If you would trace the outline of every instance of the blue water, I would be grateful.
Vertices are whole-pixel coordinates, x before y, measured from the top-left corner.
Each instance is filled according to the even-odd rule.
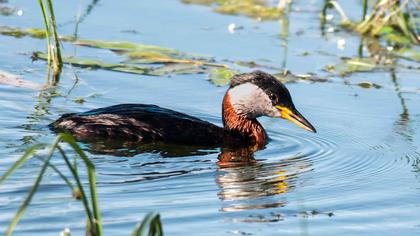
[[[420,134],[420,94],[419,71],[400,67],[396,69],[394,82],[389,70],[353,74],[345,78],[332,76],[329,83],[316,83],[305,81],[287,84],[297,107],[318,130],[317,134],[308,133],[283,120],[268,118],[259,119],[272,139],[266,148],[253,154],[257,161],[254,165],[235,167],[224,167],[217,164],[218,150],[211,150],[210,154],[175,157],[153,153],[144,153],[129,157],[87,153],[97,168],[97,185],[105,235],[127,235],[148,212],[155,211],[161,213],[165,235],[418,235],[420,231]],[[128,1],[98,1],[79,26],[78,35],[84,39],[117,40],[159,45],[183,51],[211,56],[219,60],[252,60],[280,68],[284,66],[295,73],[315,73],[321,76],[329,75],[321,69],[328,64],[336,64],[342,56],[356,56],[359,43],[358,35],[342,31],[322,36],[319,27],[319,11],[323,1],[295,1],[289,20],[288,39],[280,38],[281,24],[277,21],[260,22],[246,17],[221,15],[213,12],[208,6],[186,5],[178,1]],[[155,76],[146,76],[76,68],[65,66],[58,87],[51,89],[62,95],[47,99],[34,90],[0,84],[0,173],[4,173],[29,145],[34,143],[51,141],[55,136],[45,126],[63,113],[83,111],[104,106],[130,102],[155,104],[188,113],[220,125],[221,101],[227,86],[218,87],[209,82],[206,74]],[[84,235],[85,217],[81,202],[73,199],[67,186],[53,171],[49,170],[25,215],[17,226],[14,235],[56,235],[64,228],[70,228],[73,235]],[[45,40],[0,36],[0,69],[22,76],[25,80],[40,84],[44,84],[46,65],[41,61],[32,62],[29,57],[33,51],[44,51]],[[42,163],[33,158],[0,187],[0,232],[4,232],[31,186]],[[43,27],[37,1],[9,1],[8,5],[23,10],[23,15],[0,16],[0,24],[24,28]],[[79,10],[82,16],[91,1],[56,1],[55,6],[60,35],[74,34],[75,18]],[[116,62],[121,59],[110,51],[78,47],[64,42],[64,54]],[[350,17],[359,18],[359,1],[347,2]],[[365,89],[353,84],[368,81],[381,85],[380,89]],[[244,27],[232,34],[226,28],[231,23]],[[337,41],[342,37],[347,41],[344,50],[337,49]],[[64,169],[64,164],[58,156],[52,160],[57,167]],[[87,101],[81,105],[72,101],[81,96]],[[418,64],[401,60],[400,64]],[[81,175],[86,181],[86,174],[82,171]]]

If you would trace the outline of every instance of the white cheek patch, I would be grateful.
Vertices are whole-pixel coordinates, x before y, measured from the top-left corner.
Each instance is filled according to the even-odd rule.
[[[257,86],[251,83],[246,83],[237,86],[229,90],[229,95],[231,104],[237,114],[244,115],[248,118],[252,119],[263,115],[273,117],[280,117],[280,112],[273,105],[267,94],[261,89]]]

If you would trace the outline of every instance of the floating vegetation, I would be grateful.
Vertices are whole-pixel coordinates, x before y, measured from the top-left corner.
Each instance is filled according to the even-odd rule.
[[[153,67],[151,73],[150,71],[150,75],[154,75],[158,76],[162,75],[181,74],[199,74],[208,73],[208,72],[210,68],[209,67],[205,67],[197,66],[186,64],[166,64],[163,66],[157,67]]]
[[[137,43],[118,41],[85,40],[77,40],[72,36],[58,36],[59,40],[66,42],[71,42],[75,45],[80,46],[111,50],[119,54],[125,54],[131,59],[144,59],[146,63],[160,62],[165,63],[175,62],[178,63],[187,63],[192,64],[196,63],[200,64],[211,63],[212,59],[197,55],[181,52],[177,50],[162,47],[154,45],[150,45]],[[23,29],[5,26],[0,26],[0,34],[20,38],[25,36],[40,39],[46,38],[45,30],[34,28]],[[220,64],[211,64],[217,66],[225,66]]]
[[[370,56],[364,57],[360,54],[359,57],[349,58],[341,58],[341,62],[335,65],[328,65],[323,68],[326,71],[342,76],[346,76],[352,73],[359,72],[368,72],[380,69],[385,70],[391,70],[398,65],[397,60],[399,58],[416,62],[420,62],[420,51],[418,50],[418,46],[414,46],[407,48],[401,48],[387,47],[386,49],[382,48],[379,41],[375,39],[365,39],[363,44],[366,44],[366,47],[370,54]],[[407,69],[418,69],[408,65]]]
[[[82,104],[86,101],[83,97],[79,97],[74,99],[73,98],[73,102],[77,103]]]
[[[200,74],[205,73],[209,74],[209,81],[218,86],[222,86],[228,84],[231,77],[239,71],[233,69],[228,65],[223,63],[219,63],[211,57],[178,51],[174,49],[145,44],[120,41],[84,40],[76,40],[71,36],[60,36],[60,40],[72,43],[78,46],[110,50],[119,55],[125,56],[127,59],[119,63],[109,63],[99,60],[95,60],[87,58],[69,57],[63,57],[61,62],[77,67],[93,69],[102,69],[117,72],[156,76],[176,74]],[[7,27],[0,27],[0,34],[16,37],[21,37],[26,36],[36,38],[45,38],[45,34],[40,29],[23,29]],[[290,73],[286,75],[282,72],[277,74],[277,78],[284,83],[296,82],[300,80],[304,80],[312,82],[326,82],[329,80],[312,75],[295,75]],[[254,61],[240,61],[222,60],[233,65],[249,68],[264,68],[277,71],[282,69],[272,66],[259,64]],[[40,52],[34,52],[32,58],[35,60],[48,60],[48,54]]]
[[[113,50],[118,51],[130,51],[149,52],[153,52],[165,54],[177,55],[181,55],[185,54],[176,50],[157,46],[153,45],[140,44],[136,43],[116,41],[110,41],[90,40],[78,40],[74,42],[74,44],[79,46],[83,46],[96,48]]]
[[[322,78],[317,76],[313,74],[294,74],[287,70],[284,71],[280,73],[278,73],[272,75],[278,80],[283,83],[294,83],[302,81],[315,82],[331,82],[326,78]],[[238,73],[238,72],[228,68],[215,68],[210,70],[209,75],[209,80],[214,84],[218,86],[223,86],[229,84],[230,80],[232,76]]]
[[[190,4],[198,4],[212,6],[213,11],[223,14],[232,15],[239,15],[248,17],[259,20],[275,20],[280,18],[283,13],[282,8],[275,6],[270,6],[268,1],[262,0],[182,0],[183,3]]]
[[[337,1],[327,0],[324,6],[321,17],[321,24],[325,23],[327,8],[334,7],[341,16],[341,25],[348,29],[359,33],[364,36],[379,38],[383,38],[390,42],[402,45],[420,44],[420,36],[418,35],[419,29],[417,25],[419,19],[417,14],[412,14],[413,9],[409,7],[409,0],[402,1],[400,0],[377,0],[372,9],[369,15],[367,15],[367,1],[363,1],[363,16],[361,21],[355,22],[350,21]]]
[[[159,53],[153,52],[149,52],[136,51],[132,52],[128,52],[126,55],[130,58],[129,62],[131,63],[140,64],[163,64],[170,63],[187,64],[191,64],[197,66],[201,66],[222,67],[227,67],[226,65],[222,64],[213,63],[208,61],[204,59],[183,58],[171,57],[170,55]]]
[[[0,34],[3,35],[15,37],[17,38],[28,37],[39,39],[45,39],[47,35],[46,36],[45,30],[37,28],[29,28],[25,29],[13,27],[4,26],[0,26]],[[74,41],[74,37],[72,36],[58,36],[59,40],[62,41]]]
[[[45,30],[40,29],[36,28],[30,28],[26,29],[16,28],[5,26],[0,26],[0,34],[8,36],[10,36],[18,38],[24,37],[26,36],[34,38],[42,39],[46,38]]]
[[[274,75],[277,79],[283,83],[294,83],[300,81],[319,82],[329,82],[329,80],[328,79],[319,77],[313,74],[294,74],[289,71],[289,70],[285,70],[281,73],[272,74]]]
[[[183,74],[198,73],[202,73],[207,70],[202,68],[193,66],[170,65],[166,65],[159,67],[141,66],[132,64],[120,63],[107,63],[102,61],[89,59],[85,58],[67,57],[63,57],[63,63],[78,67],[84,68],[97,69],[101,69],[119,72],[136,74],[158,76],[172,74]],[[32,58],[35,60],[39,59],[44,60],[48,60],[48,55],[44,53],[40,52],[34,52]]]
[[[375,83],[370,82],[366,81],[367,82],[363,82],[357,83],[358,86],[364,88],[374,88],[378,89],[382,88],[382,86]]]
[[[329,0],[325,2],[321,17],[321,21],[322,27],[325,23],[327,9],[331,7],[335,8],[341,17],[340,25],[344,28],[357,33],[363,36],[361,44],[359,48],[359,58],[347,58],[342,60],[342,62],[334,66],[328,65],[323,68],[327,71],[336,73],[342,76],[355,72],[363,72],[372,71],[379,68],[388,69],[392,69],[395,64],[395,59],[399,58],[419,62],[420,60],[420,54],[419,50],[420,40],[418,23],[420,18],[418,14],[413,14],[415,6],[410,6],[410,0],[401,1],[397,0],[377,0],[369,12],[366,0],[363,1],[362,18],[359,22],[353,22],[345,15],[344,11],[336,1]],[[370,54],[368,57],[363,57],[363,48],[366,48]]]
[[[411,47],[413,48],[402,48],[391,51],[390,53],[396,56],[397,57],[403,58],[407,60],[411,60],[413,61],[420,62],[420,48],[416,47]]]
[[[372,71],[379,66],[379,65],[374,62],[372,58],[343,58],[341,62],[339,64],[335,65],[328,65],[324,67],[324,70],[329,72],[336,73],[341,76],[345,76],[351,73],[356,72],[365,72]]]
[[[236,74],[237,72],[232,70],[228,68],[214,68],[210,70],[209,76],[209,80],[214,84],[217,86],[223,86],[228,84],[232,76]]]
[[[33,185],[21,206],[11,221],[5,233],[6,236],[12,235],[15,227],[21,218],[31,202],[33,197],[38,189],[47,169],[50,168],[57,173],[70,189],[74,198],[82,202],[87,219],[86,231],[86,235],[97,236],[104,236],[96,188],[96,173],[94,164],[90,160],[71,135],[65,134],[59,134],[51,144],[37,144],[29,148],[0,178],[0,185],[12,174],[31,158],[35,157],[43,163]],[[138,236],[162,236],[163,232],[159,214],[152,213],[147,215],[141,223],[136,226],[132,234]],[[72,162],[63,149],[61,143],[65,143],[71,147],[75,153],[77,157],[81,159],[85,165],[88,176],[89,196],[83,185],[78,172],[79,168],[76,161]],[[71,174],[72,179],[68,178],[55,166],[51,162],[55,152],[59,152],[67,167]],[[38,151],[48,149],[47,155],[38,155]],[[68,228],[66,231],[70,231]]]
[[[97,69],[102,69],[120,72],[149,75],[187,74],[200,73],[205,73],[211,68],[228,68],[226,64],[217,63],[211,58],[195,54],[187,53],[172,49],[158,46],[137,43],[93,40],[80,40],[74,41],[74,37],[70,36],[61,36],[59,40],[70,42],[78,46],[110,50],[120,55],[124,55],[128,58],[122,63],[108,63],[101,61],[84,58],[68,57],[62,57],[62,63],[69,64],[79,67]],[[3,26],[0,29],[0,34],[16,37],[22,37],[26,36],[39,39],[46,38],[45,32],[39,29],[22,29]],[[48,54],[38,52],[33,53],[33,59],[49,60]],[[159,64],[162,66],[148,65],[145,64]]]
[[[163,64],[170,63],[187,64],[191,64],[197,66],[199,66],[228,67],[223,64],[214,63],[213,59],[199,55],[182,52],[173,49],[152,45],[141,44],[128,42],[113,42],[107,41],[85,40],[79,40],[74,42],[75,45],[82,46],[104,49],[108,49],[120,54],[126,55],[130,60],[127,62],[137,64]]]
[[[417,34],[418,30],[415,22],[419,19],[414,15],[409,13],[411,9],[408,6],[409,0],[402,1],[400,0],[378,0],[373,7],[370,15],[366,16],[362,21],[355,25],[354,30],[364,35],[375,37],[381,37],[399,44],[420,44],[420,36]]]
[[[63,63],[68,64],[70,64],[77,67],[95,69],[102,69],[114,71],[118,72],[122,72],[138,74],[150,74],[147,72],[149,68],[132,65],[106,63],[98,60],[94,60],[83,58],[68,57],[64,57],[63,59]],[[46,53],[38,52],[34,52],[32,58],[35,60],[39,59],[44,60],[48,60],[48,56]]]

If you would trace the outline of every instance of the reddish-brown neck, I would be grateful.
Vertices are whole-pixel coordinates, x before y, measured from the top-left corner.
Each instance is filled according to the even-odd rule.
[[[249,119],[243,116],[237,114],[232,105],[230,101],[229,93],[226,93],[223,100],[222,109],[222,114],[223,122],[225,130],[234,133],[238,133],[246,137],[250,137],[254,143],[260,148],[264,146],[267,142],[267,136],[264,129],[260,123],[255,119]]]

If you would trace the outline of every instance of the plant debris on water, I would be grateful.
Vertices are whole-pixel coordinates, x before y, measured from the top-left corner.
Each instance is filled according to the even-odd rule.
[[[280,18],[283,13],[282,9],[275,6],[270,6],[268,1],[262,0],[182,0],[183,3],[190,4],[198,4],[210,6],[212,7],[213,11],[223,14],[232,15],[240,15],[252,18],[259,20],[275,20]]]
[[[232,70],[228,68],[214,68],[210,70],[209,76],[209,80],[214,84],[217,86],[223,86],[228,84],[232,76],[236,74],[237,72]]]
[[[397,0],[377,0],[372,9],[369,15],[365,15],[363,17],[359,22],[354,22],[348,19],[343,10],[337,1],[327,0],[325,2],[324,9],[321,16],[322,24],[325,24],[326,14],[328,8],[333,7],[338,11],[342,18],[341,25],[346,28],[359,33],[364,36],[374,37],[380,37],[397,44],[410,46],[412,44],[420,45],[420,38],[418,34],[419,30],[417,22],[418,22],[419,16],[415,14],[411,14],[412,11],[416,11],[415,7],[411,7],[408,0],[403,1]],[[364,1],[365,6],[363,7],[367,8],[367,1]],[[363,11],[366,14],[367,10]]]
[[[101,69],[119,72],[137,74],[145,75],[158,76],[173,74],[184,74],[203,73],[208,70],[194,65],[170,64],[166,64],[162,66],[158,67],[152,66],[141,66],[133,64],[121,63],[108,63],[98,60],[94,60],[85,58],[67,57],[63,57],[63,63],[78,67],[84,68],[95,69]],[[39,59],[43,60],[47,60],[47,54],[40,52],[35,52],[32,56],[34,60]]]
[[[323,68],[327,71],[334,72],[342,76],[355,72],[366,72],[381,68],[389,69],[393,67],[393,62],[395,58],[399,58],[419,62],[420,60],[420,53],[418,45],[420,45],[420,37],[418,33],[420,30],[418,22],[420,18],[418,14],[413,14],[415,10],[408,0],[403,1],[395,0],[377,0],[368,15],[367,6],[367,1],[363,1],[364,5],[363,16],[359,22],[351,21],[347,16],[337,1],[327,0],[324,6],[321,17],[321,21],[322,27],[325,23],[327,8],[335,8],[342,18],[340,25],[344,28],[360,34],[363,38],[359,51],[359,58],[355,58],[343,59],[342,62],[336,65],[328,65]],[[361,56],[364,47],[369,51],[370,56],[366,57]]]
[[[45,31],[41,29],[36,28],[32,28],[24,29],[11,27],[5,26],[0,26],[0,34],[8,36],[12,36],[18,38],[24,37],[26,36],[34,38],[43,39],[46,37]]]
[[[227,64],[219,63],[211,57],[178,51],[174,49],[145,44],[120,41],[86,40],[80,39],[75,41],[73,36],[61,36],[60,39],[81,47],[89,47],[110,50],[119,55],[127,57],[121,63],[110,63],[103,61],[86,58],[72,57],[62,57],[63,63],[82,68],[110,70],[116,72],[129,73],[154,76],[161,76],[175,74],[198,74],[205,73],[209,75],[209,81],[218,86],[223,86],[229,83],[231,76],[240,72]],[[327,71],[343,76],[356,72],[365,72],[374,70],[383,67],[377,63],[373,57],[366,58],[348,58],[344,59],[337,65],[329,65],[324,68]],[[284,83],[291,83],[300,81],[319,82],[329,82],[328,79],[319,77],[311,74],[293,74],[288,71],[284,72],[274,73],[275,77]],[[7,27],[0,27],[0,34],[16,37],[20,37],[27,36],[35,38],[45,38],[45,34],[37,29],[22,29]],[[281,69],[271,66],[263,65],[259,64],[254,61],[236,61],[224,60],[224,61],[240,67],[253,68],[266,68],[272,70],[278,71]],[[418,56],[417,51],[409,49],[394,50],[392,55],[396,55],[416,60]],[[35,52],[32,59],[48,60],[48,55],[41,52]]]
[[[94,69],[103,69],[118,72],[157,76],[176,74],[191,74],[208,73],[210,81],[219,87],[228,84],[230,77],[239,71],[232,69],[229,65],[216,62],[213,58],[205,56],[183,52],[176,50],[155,45],[118,41],[86,40],[81,39],[77,40],[72,36],[58,36],[61,41],[73,43],[78,46],[110,50],[119,55],[127,57],[121,63],[108,63],[103,61],[76,57],[63,57],[63,63],[79,67]],[[390,65],[376,61],[374,55],[379,53],[415,61],[419,61],[420,56],[416,47],[410,46],[397,47],[390,52],[383,50],[377,41],[379,50],[373,51],[372,57],[358,58],[345,58],[338,64],[325,66],[324,70],[343,76],[356,72],[365,72],[372,71],[378,68],[385,68]],[[277,19],[282,12],[273,6],[268,6],[266,1],[237,1],[183,0],[184,3],[204,4],[215,7],[214,10],[222,13],[243,15],[255,18],[257,16],[263,19]],[[0,29],[0,34],[16,37],[22,37],[27,36],[35,38],[46,38],[45,30],[37,29],[22,29],[3,26]],[[299,80],[305,80],[315,82],[327,82],[327,79],[309,75],[298,76],[291,74],[285,74],[281,72],[274,75],[281,81],[285,83],[295,82]],[[327,1],[339,11],[346,23],[341,25],[356,30],[356,23],[352,23],[338,4],[334,1]],[[252,61],[228,61],[236,65],[249,68],[267,68],[277,70],[277,68],[260,65]],[[385,25],[385,23],[396,22],[389,20],[384,22],[381,33],[388,32],[392,34],[396,26]],[[48,60],[48,55],[40,52],[35,52],[33,58],[35,59]],[[371,16],[360,22],[357,26],[366,25],[367,21],[371,22],[374,14],[380,14],[372,11]],[[379,11],[383,5],[376,4],[374,10]],[[402,27],[401,21],[397,26]],[[413,30],[406,31],[413,34]],[[234,11],[228,11],[231,7]]]
[[[335,65],[328,65],[324,67],[325,70],[331,72],[336,73],[341,76],[345,76],[351,73],[358,72],[366,72],[371,71],[377,68],[377,64],[371,59],[373,58],[344,58],[341,62]]]

